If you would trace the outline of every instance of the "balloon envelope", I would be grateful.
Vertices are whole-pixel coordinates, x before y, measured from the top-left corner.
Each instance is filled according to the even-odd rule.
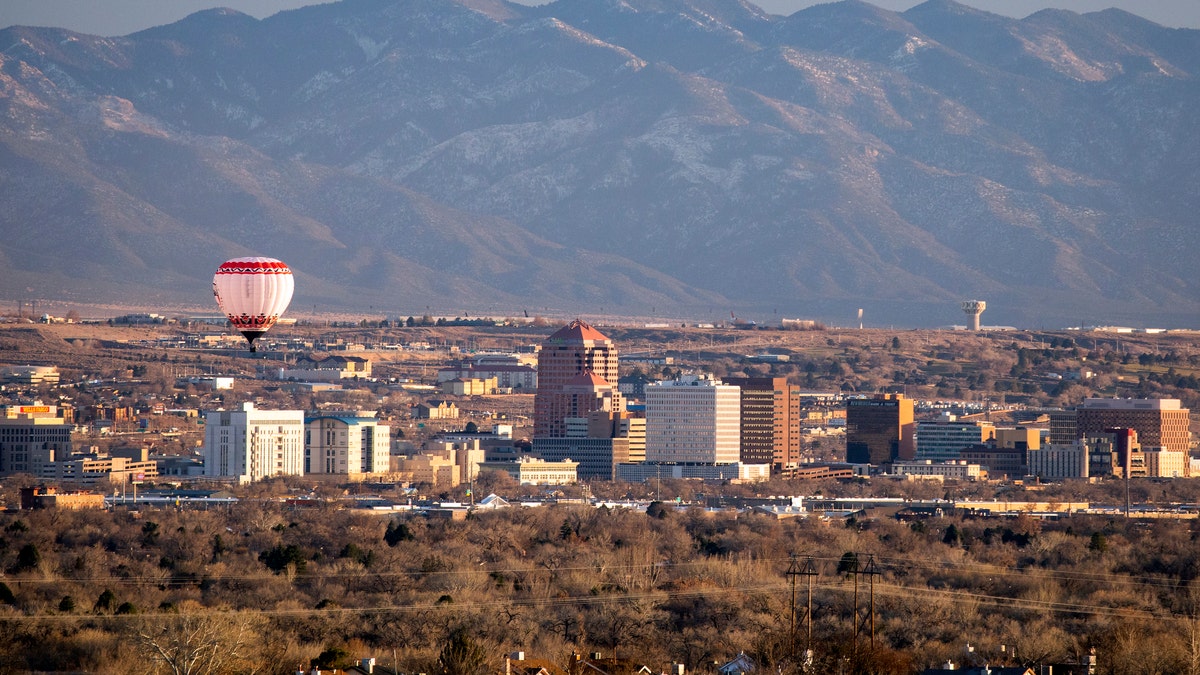
[[[291,270],[282,262],[273,258],[257,257],[243,257],[229,260],[221,264],[213,277],[213,289],[218,305],[236,329],[244,335],[250,344],[251,351],[255,350],[254,341],[273,326],[291,301],[294,288],[294,280]]]

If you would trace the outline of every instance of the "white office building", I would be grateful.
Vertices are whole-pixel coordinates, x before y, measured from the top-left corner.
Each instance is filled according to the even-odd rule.
[[[740,461],[740,387],[724,384],[710,375],[689,375],[674,380],[657,382],[646,386],[646,462],[714,464],[732,464]]]
[[[299,410],[256,410],[253,403],[244,403],[241,411],[219,411],[207,413],[204,452],[206,477],[235,478],[241,482],[249,482],[280,475],[302,475],[304,471],[304,412]]]
[[[382,474],[390,472],[390,426],[379,424],[374,412],[333,412],[305,418],[305,444],[304,473],[309,474],[335,474],[353,476],[368,474]]]

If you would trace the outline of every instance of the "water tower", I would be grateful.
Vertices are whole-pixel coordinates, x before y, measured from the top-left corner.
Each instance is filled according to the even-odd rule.
[[[968,326],[968,330],[980,331],[980,316],[986,309],[986,302],[981,300],[967,300],[962,302],[960,306],[963,312],[970,316],[970,323]]]

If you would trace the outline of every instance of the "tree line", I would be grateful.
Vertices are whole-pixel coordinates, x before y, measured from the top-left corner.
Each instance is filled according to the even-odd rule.
[[[910,673],[960,657],[968,641],[992,662],[1063,662],[1096,650],[1103,673],[1200,673],[1200,594],[1195,521],[1145,521],[1077,516],[1044,523],[1027,514],[1008,520],[955,516],[903,521],[890,514],[860,514],[848,520],[778,519],[752,512],[714,512],[659,503],[645,512],[571,505],[477,511],[465,520],[386,515],[328,506],[291,510],[277,501],[243,501],[225,510],[35,511],[0,515],[0,631],[0,667],[7,671],[291,672],[316,665],[331,667],[369,656],[407,672],[477,675],[502,672],[502,655],[518,650],[565,665],[572,653],[598,652],[634,660],[662,673],[674,662],[700,673],[745,651],[760,666],[785,673],[835,672]],[[810,566],[811,576],[788,575],[797,563]],[[808,615],[808,580],[812,581],[812,615]]]

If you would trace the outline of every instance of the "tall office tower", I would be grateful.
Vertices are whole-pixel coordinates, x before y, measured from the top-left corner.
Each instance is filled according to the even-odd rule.
[[[66,460],[72,452],[71,425],[61,416],[56,406],[36,405],[6,405],[0,418],[0,475],[23,473],[39,475],[41,467],[57,460]]]
[[[847,463],[882,465],[897,459],[912,459],[915,455],[914,401],[899,394],[881,394],[872,398],[852,399],[847,400],[846,430],[847,450]]]
[[[740,413],[741,403],[740,388],[725,384],[711,376],[684,375],[675,380],[657,382],[646,387],[646,462],[713,464],[732,464],[740,461]]]
[[[798,406],[792,406],[790,389],[785,378],[751,377],[731,377],[723,380],[725,384],[739,386],[741,423],[740,442],[740,461],[745,464],[771,464],[774,471],[778,472],[799,462],[799,445],[798,424],[793,418],[798,412]]]
[[[235,478],[243,483],[279,475],[302,475],[304,471],[304,412],[299,410],[256,410],[253,403],[246,402],[241,411],[220,411],[207,413],[204,446],[205,476]]]
[[[1145,447],[1158,447],[1177,452],[1189,452],[1191,441],[1189,410],[1181,407],[1179,399],[1109,399],[1094,398],[1085,400],[1076,410],[1076,433],[1079,438],[1102,433],[1107,429],[1117,427],[1136,430],[1139,443]]]
[[[338,474],[343,475],[380,474],[390,472],[390,426],[379,424],[374,412],[331,412],[305,418],[305,451],[304,474]]]
[[[565,419],[569,417],[586,417],[606,404],[614,411],[623,410],[622,399],[616,388],[618,376],[618,350],[612,341],[587,323],[577,319],[554,333],[543,342],[538,357],[538,385],[534,403],[534,437],[566,437]],[[577,378],[586,373],[592,374],[591,385],[609,389],[610,395],[597,398],[580,397],[579,391],[568,391],[569,386],[582,384]]]

